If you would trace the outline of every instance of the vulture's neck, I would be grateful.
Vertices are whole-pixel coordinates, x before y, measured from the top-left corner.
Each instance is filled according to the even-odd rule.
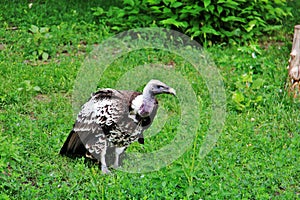
[[[153,93],[150,92],[146,90],[144,90],[142,94],[136,97],[132,102],[132,107],[136,114],[138,114],[142,117],[146,117],[150,115],[153,110],[156,101],[154,97]]]
[[[141,117],[145,117],[149,116],[152,112],[155,105],[155,99],[153,93],[150,93],[150,92],[146,90],[146,91],[144,90],[142,95],[143,97],[142,103],[138,111],[138,113]]]

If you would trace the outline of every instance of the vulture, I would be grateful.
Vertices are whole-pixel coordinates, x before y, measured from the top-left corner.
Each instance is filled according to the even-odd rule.
[[[136,141],[144,145],[143,131],[150,127],[158,109],[158,102],[155,96],[159,94],[171,94],[175,96],[176,94],[175,90],[159,80],[150,80],[144,88],[142,94],[141,92],[122,90],[117,90],[108,88],[100,90],[92,94],[90,98],[82,107],[79,113],[72,129],[60,151],[60,155],[65,155],[69,157],[86,157],[95,160],[100,164],[101,162],[101,171],[106,174],[110,172],[107,165],[106,156],[109,148],[113,148],[115,156],[113,166],[116,169],[119,165],[119,157],[130,144]]]

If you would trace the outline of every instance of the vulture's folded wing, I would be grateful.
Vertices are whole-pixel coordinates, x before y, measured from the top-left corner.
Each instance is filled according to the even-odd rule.
[[[84,156],[88,153],[95,155],[97,155],[107,146],[106,142],[108,141],[112,144],[118,146],[128,146],[133,141],[138,141],[144,143],[142,134],[143,130],[149,127],[154,117],[156,110],[154,114],[151,118],[143,119],[137,119],[136,121],[129,117],[131,110],[131,101],[141,93],[128,91],[121,91],[110,89],[102,89],[92,95],[90,99],[82,106],[82,109],[78,115],[73,128],[63,146],[59,154],[71,156]]]

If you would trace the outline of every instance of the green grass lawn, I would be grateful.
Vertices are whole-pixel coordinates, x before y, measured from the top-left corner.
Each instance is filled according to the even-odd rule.
[[[28,3],[0,4],[6,11],[0,14],[0,135],[0,199],[171,199],[300,199],[300,123],[299,110],[300,104],[289,97],[286,89],[287,81],[287,63],[292,42],[289,37],[282,43],[274,43],[260,46],[257,41],[244,46],[216,46],[206,49],[211,58],[215,63],[223,79],[226,95],[226,120],[221,134],[216,144],[206,157],[200,158],[198,154],[211,121],[211,97],[203,79],[183,58],[168,52],[152,50],[142,50],[130,53],[117,59],[99,82],[98,87],[113,87],[122,75],[134,66],[155,63],[169,64],[174,63],[176,71],[182,73],[190,84],[198,99],[200,124],[193,142],[187,151],[173,162],[157,171],[146,173],[128,173],[113,169],[112,175],[102,175],[98,166],[86,163],[84,159],[71,159],[57,155],[75,120],[72,105],[73,86],[80,68],[95,45],[114,34],[106,27],[100,27],[95,24],[89,8],[98,5],[96,0],[80,5],[77,1],[67,6],[59,1],[55,3],[34,3],[30,9]],[[173,132],[178,124],[180,109],[176,98],[161,96],[160,101],[171,117],[160,132],[151,138],[146,138],[144,146],[133,144],[128,151],[149,152],[157,150],[169,143],[174,137]]]

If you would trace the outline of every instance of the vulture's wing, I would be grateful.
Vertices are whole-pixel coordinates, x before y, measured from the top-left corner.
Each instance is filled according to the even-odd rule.
[[[60,154],[71,156],[84,156],[88,153],[95,155],[99,155],[107,146],[108,141],[112,144],[119,147],[126,147],[132,142],[138,140],[141,144],[143,141],[142,132],[151,125],[157,109],[157,104],[151,116],[146,118],[141,118],[135,115],[132,118],[131,107],[132,100],[142,93],[127,91],[121,91],[110,89],[102,89],[92,95],[90,99],[83,105],[72,130],[60,151]]]

